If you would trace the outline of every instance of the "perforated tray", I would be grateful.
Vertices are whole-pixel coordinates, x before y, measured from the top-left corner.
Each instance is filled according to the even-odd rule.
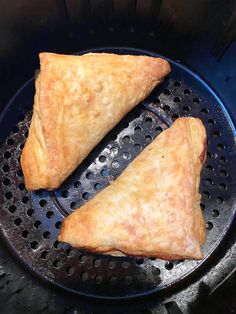
[[[78,294],[102,298],[130,298],[164,290],[183,282],[187,278],[197,277],[203,268],[208,266],[220,247],[233,219],[235,208],[235,201],[231,192],[233,183],[236,179],[236,172],[232,165],[235,160],[235,129],[221,101],[210,88],[196,75],[181,65],[169,60],[172,70],[171,75],[148,98],[125,117],[102,141],[60,188],[53,192],[41,191],[30,193],[25,190],[24,181],[19,161],[21,152],[26,138],[31,117],[34,91],[34,80],[32,79],[19,90],[3,113],[0,120],[0,130],[2,145],[0,151],[1,192],[0,196],[1,208],[0,232],[10,249],[32,272],[45,281]],[[207,230],[207,240],[203,247],[205,258],[201,261],[164,261],[159,259],[103,256],[73,249],[69,245],[58,243],[57,237],[62,221],[68,214],[92,197],[116,178],[123,170],[140,152],[149,143],[163,130],[167,128],[168,121],[174,120],[180,116],[196,116],[202,120],[207,130],[208,138],[208,147],[207,158],[202,175],[201,184],[202,201],[201,206],[205,217]],[[118,48],[107,48],[98,50],[126,54],[146,54],[156,56],[156,54],[134,49]],[[161,111],[154,109],[161,107]]]

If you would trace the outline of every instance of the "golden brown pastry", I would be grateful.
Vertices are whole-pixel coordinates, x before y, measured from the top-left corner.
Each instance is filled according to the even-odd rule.
[[[178,259],[182,258],[197,259],[202,258],[200,245],[204,243],[206,235],[205,225],[200,206],[200,196],[199,191],[200,173],[205,159],[206,147],[206,132],[201,120],[194,118],[178,118],[173,125],[154,140],[125,170],[118,179],[65,219],[58,240],[70,243],[73,247],[86,249],[91,251],[104,253],[117,252],[129,255],[148,256],[166,259]]]
[[[121,55],[102,53],[91,53],[80,56],[62,55],[50,53],[40,53],[40,72],[36,79],[36,90],[33,115],[28,138],[21,157],[21,163],[27,190],[34,190],[45,188],[50,190],[58,187],[75,169],[98,143],[129,111],[150,94],[153,89],[171,71],[168,62],[162,59],[144,56]]]

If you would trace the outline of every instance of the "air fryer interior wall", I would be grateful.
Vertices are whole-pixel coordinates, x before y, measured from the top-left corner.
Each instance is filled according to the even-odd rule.
[[[1,18],[0,23],[0,81],[1,91],[0,95],[1,111],[19,87],[34,75],[34,71],[38,66],[38,52],[43,51],[51,51],[63,53],[72,53],[91,48],[113,46],[140,48],[153,51],[187,66],[202,77],[220,97],[235,123],[236,117],[236,91],[234,87],[236,64],[235,55],[236,51],[235,34],[236,5],[234,1],[228,1],[222,5],[222,1],[189,1],[185,0],[141,1],[99,1],[75,1],[71,0],[61,1],[47,1],[33,2],[25,1],[3,1],[0,5]],[[163,313],[177,313],[180,309],[184,312],[199,312],[202,307],[209,313],[234,308],[235,302],[229,295],[235,288],[233,271],[235,248],[235,236],[231,232],[219,248],[216,258],[209,262],[209,266],[184,285],[171,290],[168,294],[139,299],[139,305],[135,302],[110,304],[78,298],[42,284],[14,259],[2,241],[0,259],[1,270],[0,277],[1,290],[0,297],[3,313],[13,313],[38,311],[45,312],[72,313],[76,311],[119,312],[149,313],[153,310]],[[227,300],[224,296],[223,290],[227,288]],[[15,115],[19,114],[21,110],[16,108]]]

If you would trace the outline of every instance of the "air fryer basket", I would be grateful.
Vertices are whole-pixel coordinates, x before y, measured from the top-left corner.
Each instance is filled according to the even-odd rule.
[[[0,257],[0,297],[3,313],[36,312],[50,312],[72,313],[80,312],[123,313],[131,312],[138,313],[176,313],[187,310],[188,303],[192,311],[198,311],[201,306],[210,313],[219,310],[214,304],[220,294],[217,286],[230,287],[233,283],[232,276],[227,276],[234,267],[234,252],[235,241],[231,234],[235,224],[235,191],[236,173],[233,166],[235,162],[235,127],[222,101],[207,83],[196,74],[177,62],[170,60],[172,71],[169,77],[142,103],[131,112],[112,130],[59,189],[53,192],[41,191],[30,193],[25,190],[19,159],[26,138],[31,117],[34,91],[34,78],[31,79],[21,87],[3,111],[0,120],[0,155],[1,191],[0,195],[1,207],[0,229],[3,247]],[[164,261],[157,259],[122,257],[113,257],[74,250],[69,245],[58,243],[57,237],[62,221],[71,211],[80,206],[115,179],[143,148],[180,116],[196,116],[202,120],[207,130],[208,140],[207,158],[201,180],[202,207],[207,229],[207,240],[203,248],[205,258],[201,261]],[[129,21],[118,16],[106,26],[103,21],[94,18],[95,23],[80,25],[78,33],[72,26],[63,26],[69,30],[67,39],[62,43],[57,42],[57,35],[53,34],[55,41],[55,47],[50,49],[51,43],[45,44],[45,40],[38,41],[39,50],[51,50],[61,52],[84,53],[82,48],[100,46],[105,43],[133,46],[138,46],[163,53],[166,57],[170,55],[164,38],[155,34],[156,28],[151,28],[145,18],[136,25],[132,13],[135,7],[129,7]],[[120,53],[158,55],[142,49],[105,47],[92,50]],[[72,22],[77,13],[73,11],[72,1],[65,1],[66,8]],[[219,61],[224,54],[224,48],[214,47],[212,54]],[[99,14],[99,6],[91,0],[89,10],[94,9]],[[76,37],[82,38],[83,45],[76,46]],[[136,1],[136,10],[140,12],[140,1]],[[232,78],[228,74],[225,78],[226,85]],[[192,56],[192,64],[197,65],[197,59]],[[208,310],[205,299],[212,304]],[[36,48],[31,47],[30,54],[35,53]],[[31,68],[37,67],[29,65],[23,75]],[[230,97],[226,95],[223,101],[228,102]],[[173,48],[177,47],[179,43],[173,42]],[[179,55],[183,54],[178,46]],[[232,115],[233,109],[228,107]],[[222,85],[217,90],[222,91]]]

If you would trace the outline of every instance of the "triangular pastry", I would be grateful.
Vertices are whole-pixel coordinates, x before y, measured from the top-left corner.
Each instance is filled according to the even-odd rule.
[[[33,190],[44,188],[51,190],[57,188],[75,169],[101,140],[131,109],[148,96],[170,71],[169,63],[163,59],[146,56],[120,55],[103,53],[89,53],[81,56],[63,55],[51,53],[40,53],[40,72],[36,79],[36,88],[33,115],[28,138],[21,157],[21,164],[25,179],[25,185],[28,190]]]
[[[202,258],[200,245],[204,243],[206,235],[205,225],[200,206],[200,196],[199,191],[200,173],[205,160],[206,148],[206,132],[201,120],[194,118],[178,118],[172,126],[156,138],[124,171],[117,180],[67,217],[63,223],[59,237],[60,241],[70,243],[73,247],[86,249],[94,252],[109,253],[119,252],[127,255],[148,256],[166,259],[178,259],[182,258],[197,259]]]

